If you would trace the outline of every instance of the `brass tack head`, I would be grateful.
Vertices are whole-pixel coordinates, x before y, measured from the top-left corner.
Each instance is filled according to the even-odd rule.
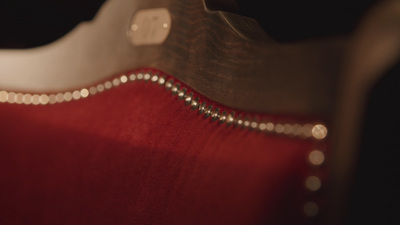
[[[311,191],[318,191],[321,187],[321,180],[316,176],[310,176],[306,179],[305,184],[306,188]]]
[[[180,83],[176,83],[172,86],[171,91],[173,95],[176,95],[178,92],[180,87]]]
[[[17,93],[15,99],[16,97],[16,101],[14,101],[18,104],[22,104],[23,102],[23,94],[21,93]]]
[[[250,126],[250,122],[251,124],[250,120],[252,120],[248,117],[245,117],[243,121],[243,125],[245,128],[249,128]]]
[[[194,94],[190,93],[186,95],[185,98],[185,105],[190,105],[192,101],[193,97],[193,95]]]
[[[309,154],[308,159],[309,161],[312,165],[319,166],[323,164],[325,160],[325,156],[323,152],[319,150],[314,150]]]
[[[235,123],[235,114],[234,112],[230,112],[226,117],[226,125],[229,126]]]
[[[32,97],[32,104],[35,105],[39,105],[40,103],[40,96],[38,94],[34,94]],[[72,96],[71,94],[71,98],[72,100]]]
[[[82,98],[85,98],[89,96],[89,91],[88,90],[84,88],[85,89],[81,89],[80,94]]]
[[[187,90],[186,88],[181,88],[183,89],[178,90],[177,96],[178,94],[178,99],[180,100],[184,99],[186,94]]]
[[[154,75],[151,77],[151,81],[154,83],[156,83],[159,79],[158,75]]]
[[[160,77],[158,80],[158,84],[160,85],[164,85],[166,81],[166,79],[163,75],[163,77]]]
[[[318,205],[314,202],[306,202],[304,205],[303,209],[306,216],[310,217],[314,217],[318,215],[319,209]]]
[[[207,107],[205,102],[204,102],[200,104],[199,107],[199,113],[200,115],[204,113],[205,113],[206,109],[206,107]]]
[[[171,90],[173,85],[173,82],[175,82],[171,79],[170,79],[166,82],[165,87],[167,90]]]
[[[0,102],[4,103],[8,101],[8,92],[4,91],[0,91]]]
[[[151,79],[151,75],[148,73],[147,73],[143,75],[143,80],[147,81]]]
[[[80,99],[81,95],[80,96],[80,91],[76,90],[72,93],[72,96],[75,101],[76,100]]]
[[[54,104],[57,103],[56,95],[54,94],[50,94],[49,97],[49,102],[50,104]]]
[[[113,86],[115,86],[116,87],[120,85],[121,83],[120,79],[116,78],[115,79],[114,78],[112,82]]]
[[[65,99],[64,98],[64,94],[63,93],[59,93],[57,94],[56,95],[56,99],[58,103],[62,103]]]
[[[40,104],[44,105],[48,104],[49,100],[49,99],[48,95],[44,94],[42,94],[42,96],[41,94],[39,98]]]
[[[104,86],[107,90],[108,89],[112,88],[112,83],[110,81],[106,81],[104,84]]]
[[[275,128],[274,129],[276,133],[280,134],[284,132],[284,126],[281,124],[276,124]]]
[[[128,79],[128,78],[125,74],[120,77],[120,82],[123,83],[127,83]]]
[[[292,127],[292,134],[296,136],[299,136],[303,133],[302,126],[298,124],[294,124]]]
[[[219,118],[219,114],[220,110],[221,109],[217,108],[213,110],[211,114],[211,121],[213,121],[213,122],[218,120]]]
[[[241,115],[238,115],[235,120],[235,124],[234,122],[235,127],[243,127],[244,120],[243,120]]]
[[[67,101],[67,102],[72,100],[72,93],[71,92],[68,92],[64,93],[64,100]]]
[[[106,89],[105,88],[103,84],[99,84],[98,86],[97,84],[97,90],[98,92],[102,92]]]
[[[129,80],[131,81],[135,81],[137,79],[136,74],[132,73],[131,75],[130,73]]]
[[[9,92],[8,95],[8,103],[15,103],[16,97],[15,99],[16,95],[14,92]]]
[[[289,124],[284,124],[284,134],[288,135],[292,134],[292,126]]]
[[[266,125],[266,131],[269,132],[273,132],[275,128],[275,127],[274,123],[270,122],[269,121]]]
[[[95,95],[97,92],[97,88],[95,87],[90,87],[89,91],[90,95]]]
[[[312,131],[312,136],[316,139],[320,140],[324,139],[327,135],[328,131],[326,127],[325,126],[321,124],[316,124],[318,125],[313,126],[312,130],[311,133]]]
[[[222,112],[219,117],[219,121],[221,124],[225,122],[227,118],[227,112]]]
[[[196,110],[199,109],[199,98],[195,98],[194,100],[193,98],[190,104],[190,106],[192,110]]]
[[[28,105],[32,103],[32,95],[30,94],[26,94],[23,96],[23,100],[24,104],[27,104]]]
[[[142,73],[140,73],[136,75],[137,80],[140,80],[138,81],[143,80],[144,76]]]
[[[250,124],[251,129],[257,129],[258,127],[258,123],[256,121],[252,121]]]
[[[260,122],[262,123],[259,123],[258,130],[262,132],[266,130],[267,126],[264,122]]]
[[[204,113],[205,114],[204,117],[206,118],[210,117],[212,113],[213,107],[212,105],[209,105],[206,109]]]

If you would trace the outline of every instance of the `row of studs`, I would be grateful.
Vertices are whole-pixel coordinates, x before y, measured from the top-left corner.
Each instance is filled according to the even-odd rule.
[[[89,88],[85,88],[78,90],[54,94],[28,94],[3,91],[0,91],[0,102],[5,103],[33,105],[43,105],[59,103],[82,99],[121,85],[130,82],[144,80],[164,86],[167,90],[171,91],[173,95],[177,95],[180,100],[184,100],[185,105],[189,105],[192,110],[197,110],[200,115],[204,115],[205,118],[209,118],[213,121],[218,121],[229,126],[239,127],[262,132],[271,133],[282,134],[307,138],[312,137],[319,140],[324,139],[327,135],[327,128],[321,124],[307,124],[303,125],[297,124],[286,124],[257,121],[248,117],[236,116],[234,112],[221,112],[220,108],[214,108],[213,105],[207,105],[206,102],[200,102],[199,98],[194,98],[193,93],[187,93],[187,89],[180,84],[172,79],[166,80],[166,76],[159,76],[158,74],[144,73],[132,73],[129,75],[122,75],[110,81],[105,82]]]
[[[305,180],[305,188],[309,191],[314,193],[320,190],[322,186],[322,184],[321,180],[318,176],[314,175],[309,175]],[[325,161],[325,154],[320,150],[314,150],[309,153],[308,158],[309,163],[314,167],[318,167],[322,165]],[[318,215],[319,213],[319,207],[317,203],[313,201],[309,201],[304,204],[303,209],[304,212],[306,216],[310,217],[314,217]]]

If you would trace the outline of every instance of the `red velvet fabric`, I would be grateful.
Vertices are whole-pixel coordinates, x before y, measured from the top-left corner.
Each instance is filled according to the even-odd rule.
[[[24,105],[1,103],[0,109],[0,224],[108,224],[172,224],[219,224],[307,224],[317,218],[307,218],[303,212],[303,204],[308,201],[318,202],[323,211],[323,200],[320,192],[307,191],[304,184],[306,176],[317,175],[323,178],[323,186],[327,172],[324,167],[311,166],[306,158],[313,149],[327,147],[325,142],[282,135],[267,134],[233,127],[206,119],[163,88],[148,81],[141,81],[126,84],[80,100],[49,105]],[[259,115],[261,118],[277,122],[314,122],[320,120],[295,116]],[[232,110],[202,97],[194,92],[204,100],[224,110]]]

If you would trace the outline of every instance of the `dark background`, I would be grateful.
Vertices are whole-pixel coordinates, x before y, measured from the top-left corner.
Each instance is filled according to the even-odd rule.
[[[358,21],[363,14],[376,0],[301,0],[281,0],[271,1],[249,0],[236,0],[239,7],[239,13],[256,19],[264,28],[271,37],[278,41],[288,42],[306,38],[326,36],[347,33],[353,30]],[[81,21],[91,20],[105,0],[0,0],[0,48],[26,48],[40,46],[54,41],[67,33]]]
[[[400,159],[399,154],[400,144],[400,63],[388,70],[383,78],[372,91],[366,112],[357,174],[349,205],[348,216],[349,224],[396,224],[400,224],[400,209],[399,205],[400,195]],[[239,13],[248,16],[255,18],[271,37],[280,42],[289,42],[309,38],[346,34],[353,31],[367,9],[374,5],[377,0],[302,0],[278,0],[274,1],[238,0]],[[0,48],[28,48],[44,45],[56,40],[66,34],[80,22],[92,19],[105,0],[0,0]]]

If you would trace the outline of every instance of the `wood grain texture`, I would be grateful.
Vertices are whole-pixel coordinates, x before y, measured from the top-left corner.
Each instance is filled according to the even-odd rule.
[[[170,35],[163,45],[152,47],[138,47],[136,50],[140,56],[138,66],[154,66],[175,76],[207,97],[213,100],[234,108],[250,111],[271,113],[290,114],[302,114],[322,116],[328,116],[332,109],[341,67],[341,60],[347,45],[347,37],[336,37],[328,39],[302,41],[297,43],[283,44],[275,42],[259,29],[254,29],[257,25],[253,19],[225,12],[204,10],[203,1],[168,1],[168,8],[172,15],[172,26]],[[153,3],[149,5],[143,1],[139,8],[155,7],[159,5]]]

